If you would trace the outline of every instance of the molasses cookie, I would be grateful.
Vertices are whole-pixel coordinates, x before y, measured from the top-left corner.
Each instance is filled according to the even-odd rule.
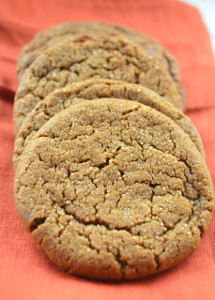
[[[17,63],[17,69],[19,81],[20,81],[23,75],[26,70],[32,63],[35,59],[50,47],[62,41],[67,38],[71,38],[72,36],[82,34],[99,35],[118,36],[120,35],[126,38],[126,37],[143,48],[146,52],[160,61],[168,70],[173,79],[176,83],[180,83],[180,71],[176,61],[170,53],[162,46],[157,42],[146,36],[131,29],[122,26],[96,22],[69,22],[67,23],[60,24],[48,29],[38,33],[29,44],[25,46],[21,52],[19,59]]]
[[[65,43],[59,44],[51,48],[38,57],[30,67],[26,73],[19,87],[15,97],[14,110],[15,132],[17,133],[24,119],[37,103],[54,90],[75,82],[81,81],[92,78],[100,78],[120,80],[145,86],[155,91],[177,107],[181,108],[181,102],[175,85],[165,68],[160,65],[150,56],[139,47],[127,40],[121,38],[101,37],[97,39],[86,35],[83,35]]]
[[[96,22],[69,22],[67,23],[62,23],[44,31],[38,33],[30,43],[24,47],[20,55],[17,65],[18,81],[20,82],[26,70],[37,57],[50,47],[67,39],[80,34],[87,34],[99,36],[103,35],[114,36],[120,36],[127,38],[140,46],[149,54],[159,61],[164,66],[165,66],[175,83],[178,89],[178,92],[182,102],[183,111],[186,106],[186,99],[185,90],[181,82],[181,77],[179,68],[175,59],[167,50],[156,41],[140,33],[126,27],[122,26]]]
[[[37,133],[35,138],[26,148],[18,166],[15,178],[15,189],[16,205],[19,216],[26,230],[30,232],[34,240],[54,263],[70,273],[93,278],[115,280],[139,278],[162,271],[176,265],[191,255],[207,230],[211,220],[214,198],[212,184],[205,162],[197,149],[185,133],[170,118],[150,107],[133,101],[104,99],[83,102],[70,107],[49,120]]]
[[[91,100],[99,98],[118,98],[137,101],[152,107],[168,116],[180,127],[186,132],[199,150],[203,157],[205,157],[202,141],[196,129],[188,117],[183,114],[182,111],[176,108],[168,102],[162,97],[145,87],[135,84],[131,84],[115,80],[99,79],[91,79],[83,82],[75,83],[54,92],[45,97],[45,99],[39,102],[31,112],[26,117],[16,137],[13,161],[14,159],[14,168],[16,169],[20,156],[26,146],[31,140],[35,134],[47,121],[58,113],[72,105],[76,104],[81,101],[87,100]]]

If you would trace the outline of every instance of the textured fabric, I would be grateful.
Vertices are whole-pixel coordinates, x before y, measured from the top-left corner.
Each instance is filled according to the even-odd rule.
[[[20,51],[24,44],[29,42],[36,32],[58,23],[73,20],[91,20],[104,21],[125,25],[142,32],[156,39],[169,49],[177,59],[182,72],[183,82],[187,91],[188,107],[187,112],[202,136],[205,147],[207,163],[215,183],[215,137],[214,133],[215,123],[215,69],[214,60],[208,33],[197,9],[180,2],[167,0],[104,0],[60,0],[45,1],[41,0],[1,0],[0,5],[0,299],[6,300],[19,299],[25,300],[62,299],[116,299],[120,300],[135,299],[163,299],[168,300],[185,299],[206,300],[215,298],[213,283],[215,276],[215,222],[213,221],[208,232],[196,252],[185,262],[171,270],[144,280],[115,284],[92,281],[70,276],[54,266],[34,244],[30,237],[24,230],[19,221],[15,211],[13,192],[13,177],[12,158],[14,138],[13,134],[12,109],[14,93],[17,87],[15,65]]]

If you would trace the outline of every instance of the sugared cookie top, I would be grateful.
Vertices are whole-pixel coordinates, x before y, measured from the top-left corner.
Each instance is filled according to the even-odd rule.
[[[33,109],[35,105],[51,92],[74,82],[80,81],[92,78],[102,78],[120,80],[127,82],[139,84],[148,87],[167,99],[177,107],[181,108],[181,102],[175,84],[168,73],[165,68],[160,65],[150,56],[139,47],[125,39],[120,38],[106,37],[93,38],[93,37],[83,35],[77,38],[58,45],[48,50],[36,59],[26,73],[21,82],[15,97],[14,113],[15,131],[17,133],[26,115]]]
[[[182,111],[176,108],[168,102],[162,97],[145,87],[135,84],[130,84],[125,82],[105,79],[92,79],[72,84],[64,88],[57,90],[45,97],[45,99],[39,102],[32,111],[28,114],[21,127],[16,137],[14,152],[14,164],[15,170],[18,163],[20,156],[23,152],[24,149],[31,140],[37,131],[52,117],[64,109],[81,101],[97,99],[98,98],[115,98],[133,100],[151,106],[169,117],[180,127],[187,133],[204,158],[204,149],[201,138],[196,129],[188,117],[183,114]]]
[[[197,149],[188,137],[171,119],[150,107],[133,101],[123,100],[99,99],[101,100],[86,101],[68,108],[49,120],[37,133],[35,138],[26,148],[19,163],[15,179],[15,191],[17,211],[24,226],[52,261],[70,273],[93,278],[120,280],[143,277],[170,268],[187,258],[196,248],[207,229],[211,220],[214,198],[211,180],[205,163]]]
[[[157,42],[146,36],[126,27],[117,25],[113,25],[105,23],[93,22],[69,22],[54,26],[48,29],[38,33],[29,44],[24,47],[20,55],[17,65],[17,69],[19,81],[20,81],[27,68],[31,65],[36,58],[50,47],[55,45],[60,42],[75,35],[82,34],[100,35],[117,36],[122,35],[120,36],[126,37],[140,46],[149,54],[157,59],[166,67],[174,81],[179,84],[180,80],[180,71],[176,61],[170,53],[162,46]]]

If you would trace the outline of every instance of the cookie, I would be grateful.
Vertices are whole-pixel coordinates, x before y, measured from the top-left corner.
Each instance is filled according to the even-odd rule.
[[[91,100],[99,98],[119,98],[136,101],[150,106],[170,117],[174,122],[186,132],[199,150],[203,157],[205,157],[204,149],[202,141],[196,129],[188,117],[183,114],[182,111],[176,108],[168,102],[162,97],[145,87],[139,85],[126,83],[120,81],[101,79],[92,79],[84,82],[75,83],[49,94],[46,98],[38,103],[32,111],[28,114],[21,127],[16,137],[13,160],[15,169],[26,145],[29,143],[37,131],[52,117],[66,108],[81,101],[87,100]]]
[[[86,277],[113,280],[141,278],[173,267],[191,255],[207,230],[211,220],[214,198],[212,183],[206,165],[199,152],[188,137],[170,118],[150,107],[133,101],[114,99],[103,99],[83,102],[66,109],[48,121],[37,133],[35,138],[26,148],[18,166],[15,178],[15,195],[17,212],[26,230],[31,233],[34,240],[54,263],[70,273]]]
[[[176,106],[181,108],[181,102],[175,85],[165,68],[160,65],[151,57],[140,48],[127,40],[120,38],[101,37],[97,39],[89,36],[83,35],[69,42],[63,43],[49,49],[36,59],[26,73],[17,91],[15,98],[14,110],[15,132],[17,133],[23,121],[29,112],[33,109],[35,105],[51,92],[58,88],[60,88],[72,83],[92,78],[102,78],[120,80],[133,83],[137,83],[147,87],[153,90],[165,98]]]
[[[136,43],[143,48],[146,52],[160,61],[168,70],[173,79],[176,83],[180,83],[181,77],[179,68],[176,61],[170,53],[162,46],[157,42],[146,36],[131,29],[122,26],[96,22],[70,22],[66,23],[60,24],[46,30],[38,33],[29,44],[24,47],[20,54],[19,59],[17,63],[17,70],[19,82],[25,72],[25,71],[32,63],[35,59],[51,46],[55,45],[65,39],[74,35],[81,34],[103,35],[106,34],[110,36],[116,36],[120,35],[128,38],[132,41]]]

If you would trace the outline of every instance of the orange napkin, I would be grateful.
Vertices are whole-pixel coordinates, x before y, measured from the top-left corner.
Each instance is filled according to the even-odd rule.
[[[182,73],[183,82],[186,88],[188,101],[187,112],[202,136],[205,147],[207,163],[214,183],[215,177],[215,137],[214,133],[215,123],[215,65],[208,33],[197,9],[181,2],[168,0],[87,0],[52,0],[48,1],[40,0],[1,0],[0,5],[0,299],[4,300],[71,299],[108,300],[106,299],[131,300],[149,299],[170,300],[174,299],[203,300],[215,299],[215,294],[213,284],[215,276],[215,242],[214,221],[196,252],[185,262],[171,270],[144,280],[111,284],[82,279],[68,275],[53,265],[34,244],[21,225],[15,211],[13,192],[13,177],[12,158],[14,138],[13,133],[12,113],[13,97],[17,87],[15,65],[21,48],[39,31],[57,23],[73,20],[92,20],[103,21],[125,25],[151,36],[167,47],[178,60]]]

